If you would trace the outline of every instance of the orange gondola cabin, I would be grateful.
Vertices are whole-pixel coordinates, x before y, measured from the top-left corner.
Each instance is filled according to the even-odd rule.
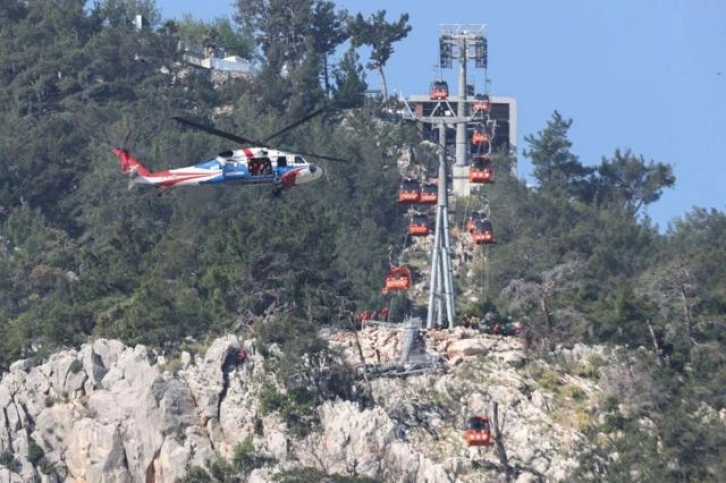
[[[431,183],[426,183],[421,187],[420,204],[436,204],[438,200],[438,185]]]
[[[474,100],[472,107],[473,114],[483,114],[487,113],[490,109],[490,99],[488,95],[484,94],[476,94]]]
[[[416,213],[411,216],[408,229],[408,234],[412,236],[425,236],[429,235],[430,231],[429,219],[427,214]]]
[[[483,219],[475,221],[471,231],[472,239],[476,245],[493,244],[495,243],[492,224],[488,219]]]
[[[477,145],[488,144],[491,142],[491,136],[488,129],[480,124],[476,126],[475,125],[471,141],[473,145]]]
[[[421,196],[421,186],[418,180],[411,178],[406,178],[400,183],[398,195],[398,199],[399,203],[419,203]]]
[[[465,439],[467,446],[488,446],[492,444],[491,435],[491,425],[488,417],[484,416],[473,416],[468,418],[466,428]]]
[[[403,291],[410,288],[412,281],[412,275],[410,269],[407,267],[394,267],[389,270],[386,276],[385,282],[381,292],[385,294],[391,291]]]
[[[442,80],[438,80],[431,83],[430,96],[431,100],[440,100],[447,99],[449,95],[449,90],[447,82]]]
[[[494,182],[493,164],[489,155],[475,155],[472,160],[469,171],[469,180],[471,183],[484,184],[490,184]]]

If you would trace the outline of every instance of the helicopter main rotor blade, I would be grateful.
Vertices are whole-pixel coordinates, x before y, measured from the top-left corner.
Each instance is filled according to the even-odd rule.
[[[260,144],[264,144],[286,132],[315,117],[319,115],[326,110],[322,108],[311,113],[299,120],[292,124],[269,136],[264,139]]]
[[[343,162],[348,162],[351,160],[346,159],[329,156],[322,155],[318,154],[302,152],[297,150],[290,150],[293,152],[300,155],[309,157],[322,159],[330,161]]]
[[[209,133],[241,144],[253,145],[262,143],[256,141],[219,130],[208,126],[203,125],[187,119],[179,117],[173,117],[171,118],[183,124]]]

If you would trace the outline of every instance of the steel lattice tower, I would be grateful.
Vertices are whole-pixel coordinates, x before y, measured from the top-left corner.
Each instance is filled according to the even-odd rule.
[[[426,328],[432,328],[436,325],[453,327],[455,314],[453,272],[451,266],[451,254],[448,219],[448,168],[446,148],[446,125],[443,118],[435,122],[438,126],[440,150],[439,158],[438,193],[437,207],[435,223],[435,237],[432,251],[427,322]]]

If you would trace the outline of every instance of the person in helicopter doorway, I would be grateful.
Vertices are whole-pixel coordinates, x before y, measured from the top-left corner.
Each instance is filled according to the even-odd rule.
[[[248,164],[248,170],[250,175],[254,176],[259,174],[260,168],[260,164],[258,160],[256,159],[251,159]]]

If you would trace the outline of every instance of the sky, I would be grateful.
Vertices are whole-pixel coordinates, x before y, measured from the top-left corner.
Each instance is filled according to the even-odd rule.
[[[726,211],[723,183],[726,176],[726,2],[720,0],[514,0],[500,1],[466,0],[335,0],[339,8],[366,15],[385,8],[391,21],[408,12],[412,29],[407,38],[394,45],[395,50],[385,70],[389,92],[398,91],[405,97],[427,93],[430,83],[438,73],[438,38],[443,24],[483,24],[488,41],[488,71],[469,66],[469,84],[473,81],[478,91],[483,90],[485,77],[490,80],[490,95],[516,97],[518,108],[518,177],[531,181],[532,165],[521,153],[527,146],[523,138],[543,129],[555,110],[573,123],[568,136],[573,145],[571,149],[584,165],[598,165],[604,156],[610,158],[616,149],[628,149],[644,160],[672,164],[676,178],[675,189],[666,190],[660,200],[647,207],[647,215],[664,230],[670,222],[697,207]],[[187,12],[202,20],[231,16],[236,12],[233,0],[156,0],[163,18],[176,18]],[[457,83],[457,64],[441,73],[455,96]],[[381,88],[377,73],[369,71],[366,79],[371,89]]]

